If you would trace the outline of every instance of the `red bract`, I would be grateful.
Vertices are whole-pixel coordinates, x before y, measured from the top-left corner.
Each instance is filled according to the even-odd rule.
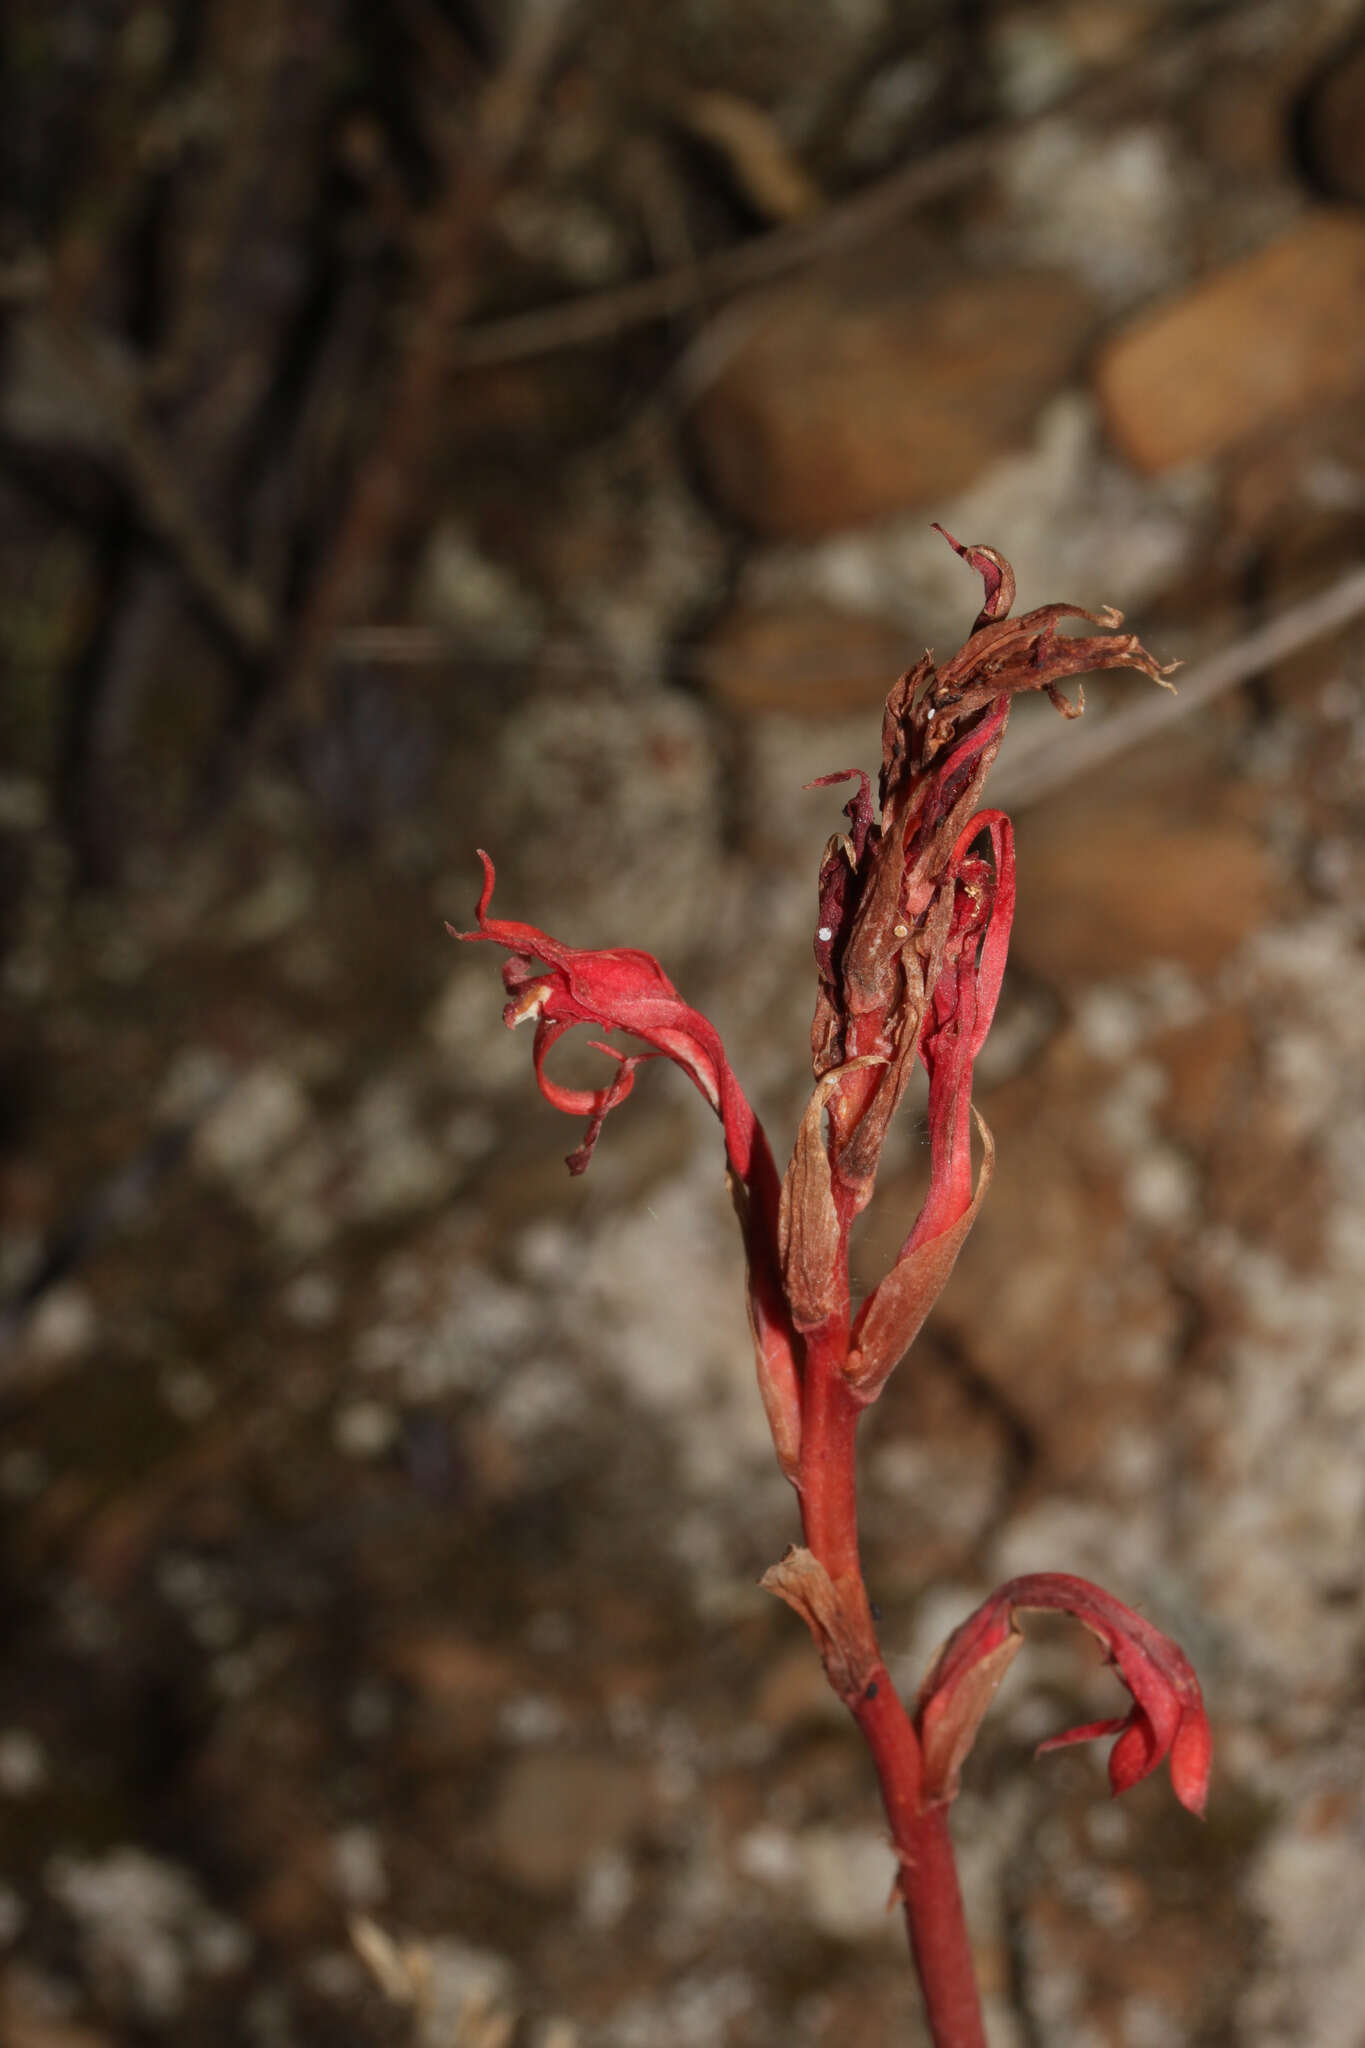
[[[930,1192],[904,1250],[909,1252],[957,1222],[971,1204],[971,1090],[975,1063],[989,1031],[1002,983],[1014,907],[1015,881],[1013,834],[1009,820],[999,811],[977,813],[963,830],[948,866],[953,879],[953,919],[944,949],[944,964],[934,985],[918,1046],[929,1080],[927,1118],[931,1157]],[[988,836],[991,860],[969,855],[970,846]]]
[[[568,946],[531,925],[488,915],[496,876],[491,858],[480,848],[484,879],[473,932],[450,931],[459,940],[491,942],[509,951],[501,973],[510,998],[502,1014],[510,1029],[529,1019],[537,1024],[533,1052],[538,1085],[553,1107],[589,1119],[583,1142],[566,1162],[575,1175],[586,1170],[606,1117],[631,1093],[636,1066],[644,1059],[664,1055],[687,1073],[722,1121],[734,1197],[749,1260],[749,1303],[763,1399],[784,1469],[794,1470],[799,1447],[799,1403],[792,1329],[781,1287],[776,1247],[779,1183],[767,1138],[728,1062],[718,1033],[706,1018],[685,1003],[653,955],[630,948],[584,949]],[[648,1043],[653,1052],[627,1055],[606,1044],[597,1047],[617,1063],[617,1071],[602,1089],[566,1088],[547,1073],[544,1061],[557,1040],[577,1024],[627,1032]]]
[[[1073,1615],[1096,1636],[1134,1700],[1128,1714],[1087,1724],[1040,1743],[1038,1753],[1117,1733],[1109,1761],[1110,1783],[1116,1796],[1142,1780],[1169,1757],[1172,1786],[1180,1802],[1195,1814],[1204,1814],[1210,1773],[1211,1737],[1198,1679],[1180,1648],[1145,1619],[1099,1587],[1069,1574],[1041,1573],[1016,1578],[1000,1588],[957,1629],[939,1653],[919,1692],[916,1721],[924,1752],[926,1800],[944,1804],[956,1795],[959,1773],[989,1703],[1023,1640],[1016,1617],[1018,1610],[1055,1610]]]

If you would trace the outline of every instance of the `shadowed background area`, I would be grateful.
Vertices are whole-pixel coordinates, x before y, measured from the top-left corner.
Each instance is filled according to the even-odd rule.
[[[714,1022],[782,1157],[807,1090],[816,868],[844,793],[802,783],[878,759],[881,697],[923,647],[956,648],[980,591],[928,521],[1012,559],[1021,603],[1114,604],[1190,685],[1155,727],[1142,677],[1106,678],[1079,727],[1021,705],[996,778],[1019,823],[1019,907],[1010,971],[977,1092],[1000,1148],[996,1183],[941,1308],[865,1430],[867,1572],[896,1676],[910,1692],[944,1634],[1001,1578],[1054,1569],[1096,1578],[1181,1640],[1204,1677],[1218,1750],[1203,1828],[1155,1781],[1111,1806],[1098,1752],[1029,1759],[1042,1736],[1122,1708],[1083,1634],[1039,1624],[971,1758],[955,1828],[998,2048],[1360,2048],[1365,1914],[1365,1340],[1365,675],[1365,21],[1345,0],[677,0],[395,0],[15,0],[0,78],[0,1524],[0,2035],[17,2047],[870,2048],[921,2038],[869,1767],[794,1618],[754,1585],[797,1528],[761,1419],[716,1126],[679,1077],[647,1068],[581,1181],[563,1170],[581,1131],[535,1095],[527,1044],[502,1032],[495,956],[444,937],[472,919],[480,843],[498,860],[498,908],[580,944],[646,946]],[[857,1258],[870,1285],[916,1212],[924,1126],[907,1108]],[[601,1056],[565,1047],[561,1073],[596,1077]]]

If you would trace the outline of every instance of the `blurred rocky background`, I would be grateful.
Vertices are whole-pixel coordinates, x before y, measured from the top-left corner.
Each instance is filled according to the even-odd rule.
[[[921,2039],[869,1768],[793,1617],[754,1586],[796,1527],[758,1412],[716,1128],[677,1075],[649,1069],[581,1182],[562,1168],[579,1132],[535,1096],[526,1045],[502,1032],[496,957],[444,937],[472,916],[479,842],[499,861],[499,907],[581,943],[645,945],[718,1024],[783,1153],[805,1088],[815,868],[840,800],[803,782],[877,759],[880,696],[923,646],[956,647],[979,594],[929,520],[1013,558],[1022,602],[1116,603],[1193,684],[1156,729],[1141,678],[1112,678],[1078,727],[1026,706],[1000,765],[1019,812],[1021,904],[1009,981],[979,1094],[1001,1148],[996,1186],[938,1317],[865,1432],[868,1574],[907,1689],[946,1630],[1006,1574],[1060,1568],[1097,1577],[1185,1642],[1205,1678],[1219,1752],[1205,1828],[1153,1781],[1111,1806],[1098,1753],[1029,1758],[1041,1735],[1116,1708],[1086,1637],[1040,1628],[989,1722],[956,1814],[997,2048],[1358,2048],[1365,2037],[1365,666],[1365,23],[1354,0],[544,0],[521,11],[491,0],[13,0],[0,85],[0,1204],[0,1507],[7,1651],[0,1672],[0,2038],[14,2047],[867,2048]],[[873,1279],[914,1213],[924,1151],[910,1111],[861,1255]]]

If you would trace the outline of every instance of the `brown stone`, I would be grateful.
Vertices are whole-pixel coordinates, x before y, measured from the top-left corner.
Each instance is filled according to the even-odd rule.
[[[740,608],[724,616],[698,651],[697,668],[710,694],[728,707],[746,713],[775,713],[816,720],[879,707],[913,651],[903,631],[893,623],[814,602],[779,608]]]
[[[1258,254],[1224,269],[1173,302],[1141,318],[1105,346],[1097,364],[1096,385],[1107,428],[1127,459],[1147,474],[1220,453],[1271,426],[1365,387],[1365,219],[1344,211],[1321,208]]]
[[[550,1893],[571,1887],[601,1853],[622,1845],[641,1823],[648,1807],[648,1776],[641,1768],[608,1757],[535,1751],[517,1757],[509,1765],[501,1785],[490,1825],[490,1847],[503,1874],[535,1892]]]
[[[1262,918],[1268,907],[1270,880],[1265,853],[1253,832],[1237,819],[1174,815],[1158,802],[1138,796],[1116,796],[1101,804],[1090,793],[1070,793],[1043,812],[1024,818],[1019,829],[1020,898],[1011,947],[1013,956],[1054,986],[1073,987],[1131,972],[1146,959],[1172,959],[1199,973],[1216,966]]]
[[[1104,7],[1096,7],[1091,0],[1065,0],[1057,14],[1057,23],[1071,52],[1078,61],[1087,66],[1117,66],[1138,55],[1151,34],[1158,11],[1151,0],[1108,0]]]
[[[1096,1276],[1111,1279],[1115,1246],[1122,1241],[1124,1211],[1118,1169],[1095,1160],[1091,1154],[1104,1078],[1065,1037],[1055,1041],[1037,1067],[988,1095],[981,1108],[996,1137],[1000,1170],[930,1326],[945,1334],[1028,1429],[1034,1457],[1060,1482],[1083,1481],[1122,1432],[1143,1427],[1157,1390],[1109,1371],[1097,1376],[1096,1361],[1110,1359],[1116,1343],[1146,1337],[1157,1346],[1168,1340],[1175,1313],[1169,1297],[1160,1289],[1141,1299],[1095,1286]]]
[[[467,1760],[495,1739],[500,1714],[508,1702],[526,1693],[531,1682],[528,1670],[521,1659],[443,1629],[417,1629],[385,1643],[382,1664],[411,1692],[404,1720],[406,1760],[418,1773],[447,1774],[467,1768]]]
[[[397,1637],[386,1648],[384,1663],[422,1695],[448,1707],[502,1702],[524,1682],[524,1673],[516,1658],[450,1631],[431,1630]]]
[[[1163,1035],[1154,1048],[1167,1074],[1167,1088],[1158,1108],[1161,1127],[1184,1145],[1206,1149],[1251,1088],[1253,1040],[1247,1013],[1239,1006],[1213,1012],[1178,1030]]]
[[[752,328],[696,409],[696,427],[705,470],[724,505],[759,532],[774,537],[811,538],[945,497],[961,489],[1000,453],[1026,439],[1041,405],[1065,383],[1085,345],[1094,313],[1077,285],[1058,275],[1030,272],[971,277],[926,287],[917,268],[906,261],[892,276],[822,274],[754,296]]]

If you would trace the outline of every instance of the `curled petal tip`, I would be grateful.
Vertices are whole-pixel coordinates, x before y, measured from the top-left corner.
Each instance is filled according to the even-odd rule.
[[[965,544],[960,542],[938,522],[931,522],[933,529],[939,532],[958,555],[983,578],[984,596],[981,610],[973,627],[974,632],[1007,616],[1014,601],[1016,585],[1011,564],[995,549],[983,544]]]
[[[475,914],[476,924],[474,930],[462,930],[447,921],[444,926],[448,934],[458,941],[476,940],[483,936],[496,879],[494,865],[490,856],[484,849],[480,848],[475,850],[483,868],[483,880]]]
[[[486,850],[479,847],[476,851],[484,872],[484,881],[476,911],[476,921],[481,927],[484,923],[494,890],[496,877],[494,863]]]
[[[1170,1773],[1172,1786],[1181,1804],[1200,1819],[1205,1818],[1212,1762],[1211,1731],[1202,1713],[1197,1717],[1183,1721],[1173,1743],[1170,1755]]]

